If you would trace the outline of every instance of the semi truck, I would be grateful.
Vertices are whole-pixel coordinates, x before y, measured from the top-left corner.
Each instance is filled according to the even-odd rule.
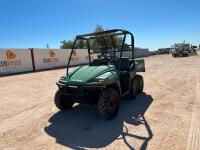
[[[176,43],[172,46],[171,51],[172,56],[175,57],[187,57],[191,55],[189,54],[191,54],[193,50],[192,51],[192,47],[188,42],[187,45],[184,41],[183,43]]]

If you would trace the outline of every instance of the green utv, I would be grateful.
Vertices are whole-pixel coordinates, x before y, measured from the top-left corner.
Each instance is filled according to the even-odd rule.
[[[119,29],[114,29],[101,32],[94,33],[81,35],[77,35],[72,48],[67,67],[67,71],[60,79],[57,83],[59,90],[56,92],[54,101],[56,106],[62,111],[67,110],[71,108],[75,102],[78,103],[97,104],[99,113],[101,117],[107,120],[111,120],[117,115],[119,107],[119,102],[121,98],[125,98],[131,100],[135,98],[137,94],[143,92],[143,76],[136,74],[136,71],[145,72],[144,63],[144,59],[134,59],[134,37],[132,33],[128,31]],[[78,48],[80,52],[81,51],[80,47],[88,50],[88,55],[89,65],[82,65],[77,67],[73,70],[69,71],[70,62],[71,62],[73,55]],[[128,55],[129,57],[124,57],[124,54]],[[127,43],[131,43],[128,45]]]

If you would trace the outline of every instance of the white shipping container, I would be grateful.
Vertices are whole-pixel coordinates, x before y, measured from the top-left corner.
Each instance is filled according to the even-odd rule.
[[[71,61],[70,62],[70,66],[85,64],[88,64],[89,62],[89,60],[88,49],[75,49],[75,50],[72,55]],[[94,54],[89,55],[91,56],[91,62],[92,60],[97,58],[97,56],[98,55]],[[71,51],[71,49],[67,49],[67,53],[68,59],[69,59]]]
[[[31,55],[31,51],[28,49],[0,49],[0,75],[7,74],[9,74],[21,72],[33,71],[32,60]]]
[[[53,68],[57,68],[66,66],[68,61],[67,52],[67,50],[65,49],[33,49],[34,58],[35,66],[35,70],[41,70]]]

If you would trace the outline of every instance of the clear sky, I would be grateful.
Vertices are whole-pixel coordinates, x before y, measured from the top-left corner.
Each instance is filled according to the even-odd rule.
[[[91,32],[93,31],[96,25],[100,25],[106,28],[112,29],[113,28],[119,28],[126,29],[134,33],[136,46],[148,48],[152,50],[163,47],[168,47],[175,42],[181,42],[184,40],[193,44],[200,44],[200,0],[0,0],[0,48],[45,48],[47,43],[49,44],[50,48],[59,48],[60,42],[65,39],[68,40],[74,38],[76,34],[81,34]]]

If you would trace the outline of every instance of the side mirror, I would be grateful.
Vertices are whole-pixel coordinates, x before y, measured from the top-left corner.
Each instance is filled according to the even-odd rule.
[[[136,72],[145,72],[145,63],[144,59],[136,59],[134,60],[135,62],[135,68]]]

